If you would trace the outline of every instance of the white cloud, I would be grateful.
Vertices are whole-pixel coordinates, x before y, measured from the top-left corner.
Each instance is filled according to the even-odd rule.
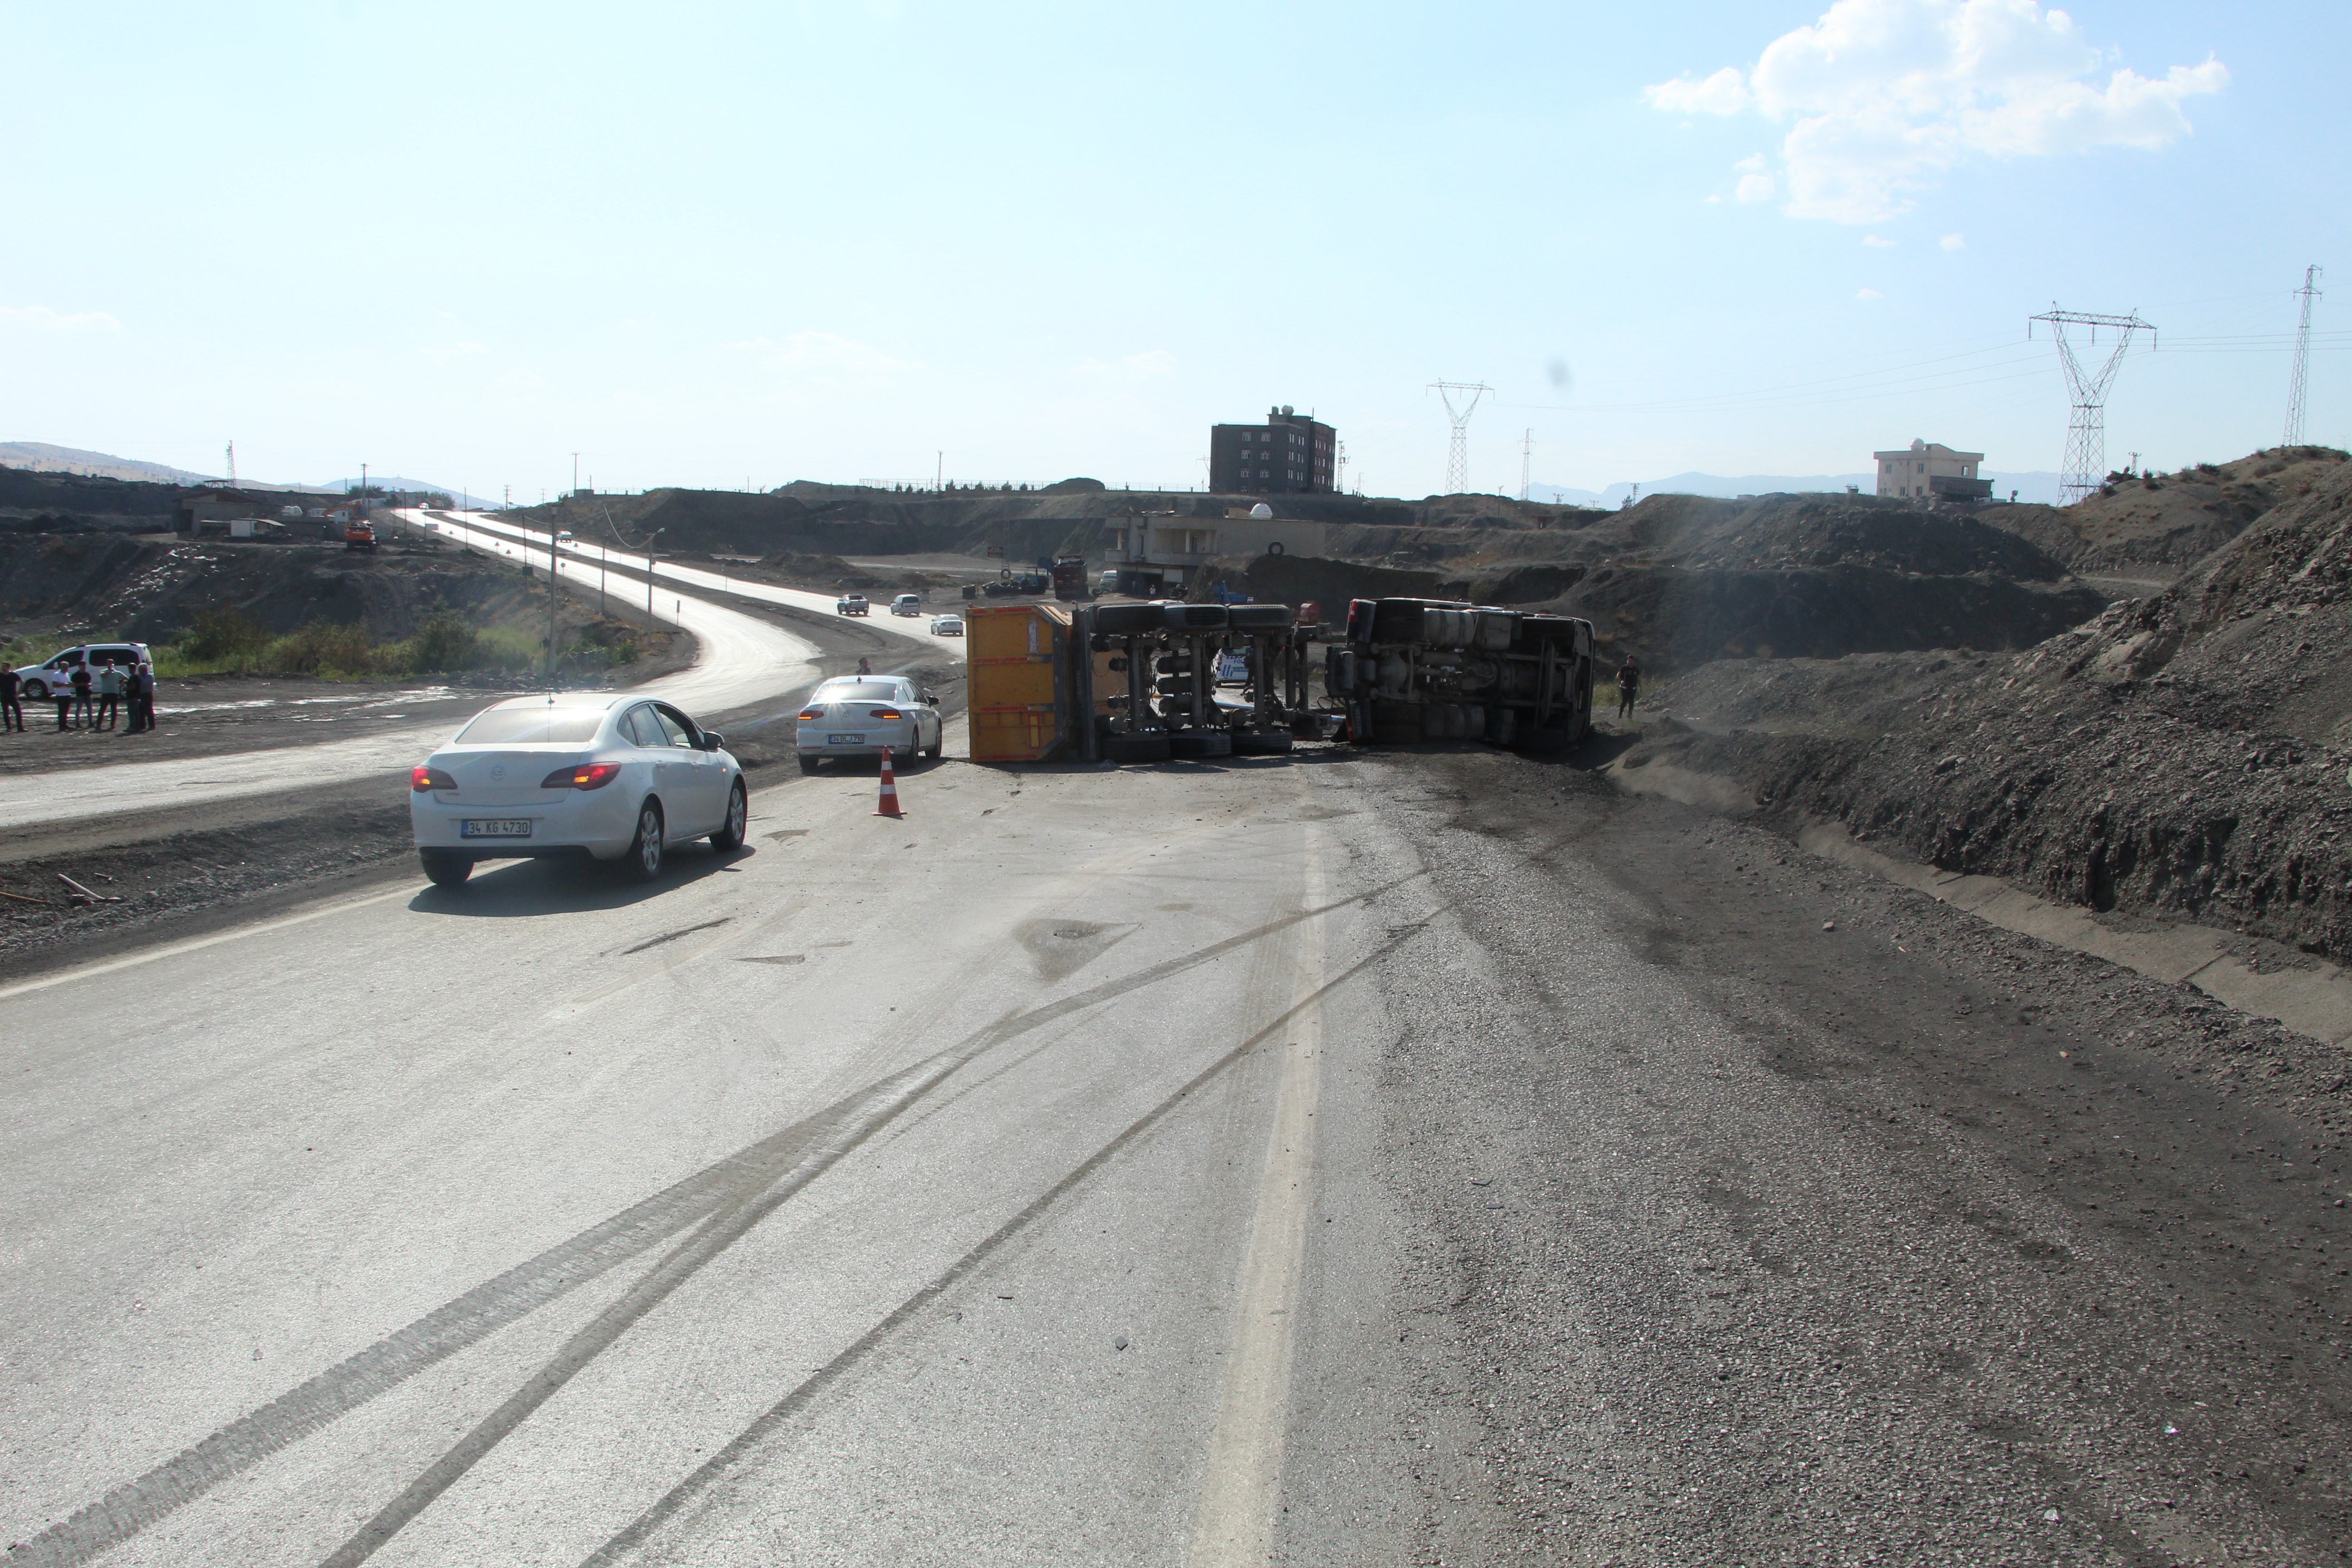
[[[2070,16],[2031,0],[1837,0],[1816,22],[1774,39],[1746,74],[1729,66],[1699,82],[1684,78],[1643,89],[1646,100],[1665,111],[1729,115],[1752,110],[1788,126],[1780,151],[1791,216],[1859,224],[1876,222],[1906,210],[1936,176],[1972,157],[2056,156],[2110,147],[2159,149],[2192,130],[2180,105],[2189,97],[2221,90],[2230,76],[2217,59],[2146,79],[2126,67],[2095,82],[2102,59]]]
[[[1770,200],[1777,193],[1777,182],[1770,174],[1751,173],[1742,175],[1736,189],[1736,199],[1743,203],[1758,203]]]
[[[1727,67],[1702,81],[1693,81],[1685,78],[1643,89],[1644,99],[1654,106],[1669,112],[1729,115],[1752,107],[1754,102],[1737,68]]]
[[[1865,287],[1858,290],[1855,296],[1855,300],[1867,301],[1883,299],[1884,295],[1878,290]]]
[[[23,307],[0,307],[0,325],[26,327],[34,330],[72,331],[118,331],[121,325],[117,319],[105,312],[60,313],[42,305]]]
[[[1864,235],[1862,243],[1866,247],[1876,248],[1895,248],[1899,242],[1885,238],[1874,234]]]
[[[488,352],[483,344],[469,341],[462,341],[454,344],[442,347],[427,348],[422,351],[423,356],[438,362],[484,354]]]
[[[1962,234],[1957,232],[1944,235],[1938,243],[1945,251],[1958,251],[1965,247],[1965,239]]]

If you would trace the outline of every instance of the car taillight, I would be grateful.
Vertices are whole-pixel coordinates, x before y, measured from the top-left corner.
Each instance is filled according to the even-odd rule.
[[[801,711],[798,716],[799,720],[805,721],[814,721],[822,720],[824,716],[824,710],[817,708],[809,708]]]
[[[454,790],[457,787],[454,779],[442,770],[420,764],[412,770],[412,791],[421,793],[441,790]]]
[[[869,717],[878,720],[897,720],[903,716],[900,710],[893,708],[878,708],[870,710]]]
[[[542,781],[541,789],[572,788],[584,791],[600,788],[612,781],[621,770],[620,764],[605,763],[582,764],[556,770]]]

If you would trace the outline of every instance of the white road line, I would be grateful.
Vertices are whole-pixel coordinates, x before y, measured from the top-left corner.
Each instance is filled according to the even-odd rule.
[[[1297,1318],[1303,1293],[1307,1226],[1312,1207],[1317,1109],[1322,1077],[1322,1015],[1315,995],[1326,984],[1324,922],[1310,920],[1297,926],[1297,958],[1291,1005],[1297,1009],[1278,1069],[1276,1100],[1213,1433],[1204,1468],[1188,1562],[1192,1568],[1256,1568],[1269,1560],[1281,1491]],[[1303,906],[1318,909],[1328,898],[1318,835],[1309,827],[1305,860]]]

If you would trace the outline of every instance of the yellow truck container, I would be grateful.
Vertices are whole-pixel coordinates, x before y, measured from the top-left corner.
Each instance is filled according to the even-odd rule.
[[[972,761],[1003,763],[1041,762],[1073,753],[1079,731],[1074,721],[1071,644],[1075,635],[1072,605],[1053,603],[971,606],[965,609],[969,729]]]

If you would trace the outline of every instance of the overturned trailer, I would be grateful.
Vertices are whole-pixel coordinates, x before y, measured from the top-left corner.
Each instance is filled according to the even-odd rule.
[[[1145,763],[1287,753],[1297,741],[1345,737],[1360,743],[1408,743],[1444,738],[1482,739],[1517,748],[1573,743],[1590,731],[1594,633],[1586,621],[1439,600],[1356,601],[1343,628],[1322,625],[1318,608],[1160,601],[1075,606],[1060,604],[976,607],[968,614],[971,755],[975,761]],[[1322,701],[1311,689],[1318,674],[1326,689]],[[1328,641],[1319,667],[1312,649]]]
[[[1325,683],[1328,698],[1345,710],[1349,736],[1361,743],[1413,743],[1426,739],[1464,738],[1521,748],[1572,744],[1590,733],[1595,653],[1594,628],[1586,620],[1448,601],[1388,598],[1351,602],[1343,638],[1326,650]]]

